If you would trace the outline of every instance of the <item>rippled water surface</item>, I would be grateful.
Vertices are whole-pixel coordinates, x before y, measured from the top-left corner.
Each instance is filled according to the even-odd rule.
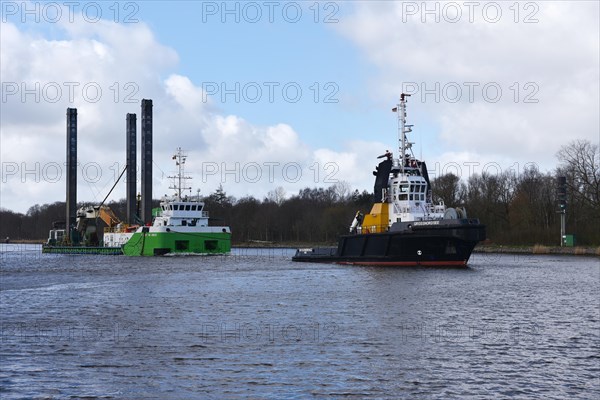
[[[297,398],[334,396],[356,398],[382,398],[397,397],[426,399],[514,397],[519,398],[600,399],[600,260],[596,258],[557,256],[473,255],[468,269],[350,267],[291,262],[292,249],[236,249],[231,256],[132,258],[121,256],[41,255],[38,246],[1,245],[0,295],[1,343],[0,395],[2,399],[40,397],[79,398]]]

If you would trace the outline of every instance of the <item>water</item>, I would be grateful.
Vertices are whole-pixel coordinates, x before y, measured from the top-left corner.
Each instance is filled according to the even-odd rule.
[[[44,397],[77,398],[298,398],[327,396],[357,398],[414,398],[425,399],[513,397],[522,398],[588,399],[600,397],[600,262],[598,258],[555,256],[473,255],[469,269],[383,268],[291,263],[292,249],[237,249],[232,256],[133,258],[118,256],[41,255],[38,246],[1,245],[1,348],[0,395],[1,399]]]

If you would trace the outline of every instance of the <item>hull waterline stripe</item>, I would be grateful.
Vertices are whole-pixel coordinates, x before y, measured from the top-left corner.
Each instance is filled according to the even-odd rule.
[[[337,261],[336,264],[347,265],[376,266],[466,266],[468,261],[461,261],[380,261],[382,262],[374,261]]]

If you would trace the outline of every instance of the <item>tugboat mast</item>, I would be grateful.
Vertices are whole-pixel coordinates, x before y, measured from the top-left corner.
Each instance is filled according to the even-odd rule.
[[[179,146],[177,152],[171,159],[176,160],[176,164],[178,167],[178,171],[177,175],[173,176],[169,176],[167,177],[173,179],[173,185],[168,188],[170,189],[174,189],[179,200],[183,199],[182,198],[182,191],[187,190],[191,191],[191,187],[185,187],[185,181],[192,178],[184,175],[185,163],[187,156]]]

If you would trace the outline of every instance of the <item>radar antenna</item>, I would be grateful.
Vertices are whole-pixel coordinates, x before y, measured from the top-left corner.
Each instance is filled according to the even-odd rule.
[[[395,108],[392,109],[392,111],[397,113],[398,117],[398,130],[399,152],[400,158],[399,156],[400,165],[402,173],[404,173],[404,170],[407,163],[407,151],[411,150],[410,151],[412,155],[412,147],[413,143],[407,140],[406,134],[412,132],[413,125],[406,124],[406,106],[407,100],[406,98],[412,95],[403,93],[400,96],[400,101]]]
[[[176,165],[178,166],[178,170],[177,175],[167,177],[173,179],[173,184],[168,189],[174,189],[179,200],[183,199],[182,198],[182,191],[187,190],[191,191],[191,187],[187,187],[185,181],[191,179],[191,177],[185,175],[185,164],[187,156],[179,146],[175,155],[171,158],[176,161]]]

